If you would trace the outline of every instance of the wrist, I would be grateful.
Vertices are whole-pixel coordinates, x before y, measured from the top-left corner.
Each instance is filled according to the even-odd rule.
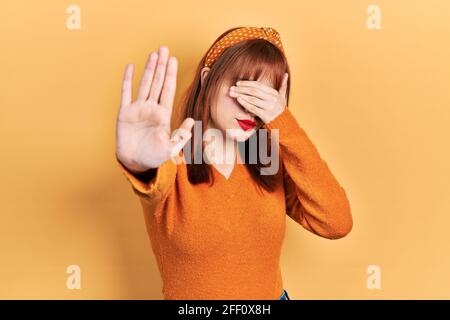
[[[138,164],[137,162],[127,158],[118,156],[116,152],[116,159],[124,165],[128,170],[134,174],[140,174],[144,173],[148,171],[152,168]]]

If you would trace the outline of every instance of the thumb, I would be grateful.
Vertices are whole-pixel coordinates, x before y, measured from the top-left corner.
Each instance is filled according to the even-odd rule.
[[[195,123],[194,118],[186,118],[182,123],[178,129],[174,130],[171,136],[171,148],[170,155],[172,160],[178,164],[179,164],[179,154],[184,145],[189,141],[192,136],[192,129]]]
[[[288,76],[289,76],[288,73],[285,73],[280,87],[278,91],[281,96],[286,97],[287,88]]]

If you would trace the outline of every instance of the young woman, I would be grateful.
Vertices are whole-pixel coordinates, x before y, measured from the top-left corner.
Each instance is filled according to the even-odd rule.
[[[143,209],[147,230],[163,281],[163,299],[289,299],[284,287],[279,263],[287,215],[307,230],[319,236],[331,239],[343,238],[353,228],[350,206],[346,194],[309,138],[287,107],[290,87],[289,68],[279,34],[274,28],[238,27],[226,31],[214,42],[200,62],[192,84],[186,93],[182,109],[181,126],[171,134],[171,118],[176,88],[177,61],[165,46],[150,54],[139,88],[136,100],[132,100],[133,65],[127,65],[123,82],[121,106],[117,118],[116,152],[117,163],[138,196]],[[267,161],[268,153],[273,156]]]

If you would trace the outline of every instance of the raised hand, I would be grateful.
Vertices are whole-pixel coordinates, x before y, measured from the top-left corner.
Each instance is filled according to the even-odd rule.
[[[122,85],[121,103],[116,124],[116,156],[126,167],[135,172],[142,172],[152,168],[156,168],[169,159],[177,157],[182,148],[191,137],[191,131],[194,124],[194,119],[190,118],[185,119],[175,134],[171,135],[170,123],[175,95],[178,64],[177,59],[173,56],[169,58],[169,49],[162,45],[157,52],[151,52],[148,58],[143,76],[140,82],[137,98],[133,103],[132,98],[132,82],[134,70],[134,65],[128,64],[126,68]]]
[[[278,90],[267,85],[259,81],[241,80],[237,82],[235,86],[230,86],[230,96],[235,97],[240,104],[251,113],[252,113],[259,117],[263,122],[267,124],[284,111],[286,106],[287,98],[286,94],[287,88],[288,73],[285,73],[280,87]]]

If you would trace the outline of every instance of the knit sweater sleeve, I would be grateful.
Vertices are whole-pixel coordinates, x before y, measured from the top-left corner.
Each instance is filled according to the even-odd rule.
[[[290,217],[309,231],[322,237],[330,239],[342,238],[352,230],[353,222],[349,201],[345,191],[336,179],[304,130],[300,127],[295,118],[287,107],[281,114],[265,125],[268,130],[279,129],[279,148],[282,165],[285,189],[286,203],[286,212]]]
[[[165,199],[172,187],[175,181],[177,170],[177,164],[170,159],[163,163],[157,168],[150,170],[143,175],[138,175],[132,172],[126,167],[123,164],[116,156],[116,163],[118,164],[119,168],[131,185],[133,192],[139,196],[141,200],[152,206],[154,206],[161,201]]]

